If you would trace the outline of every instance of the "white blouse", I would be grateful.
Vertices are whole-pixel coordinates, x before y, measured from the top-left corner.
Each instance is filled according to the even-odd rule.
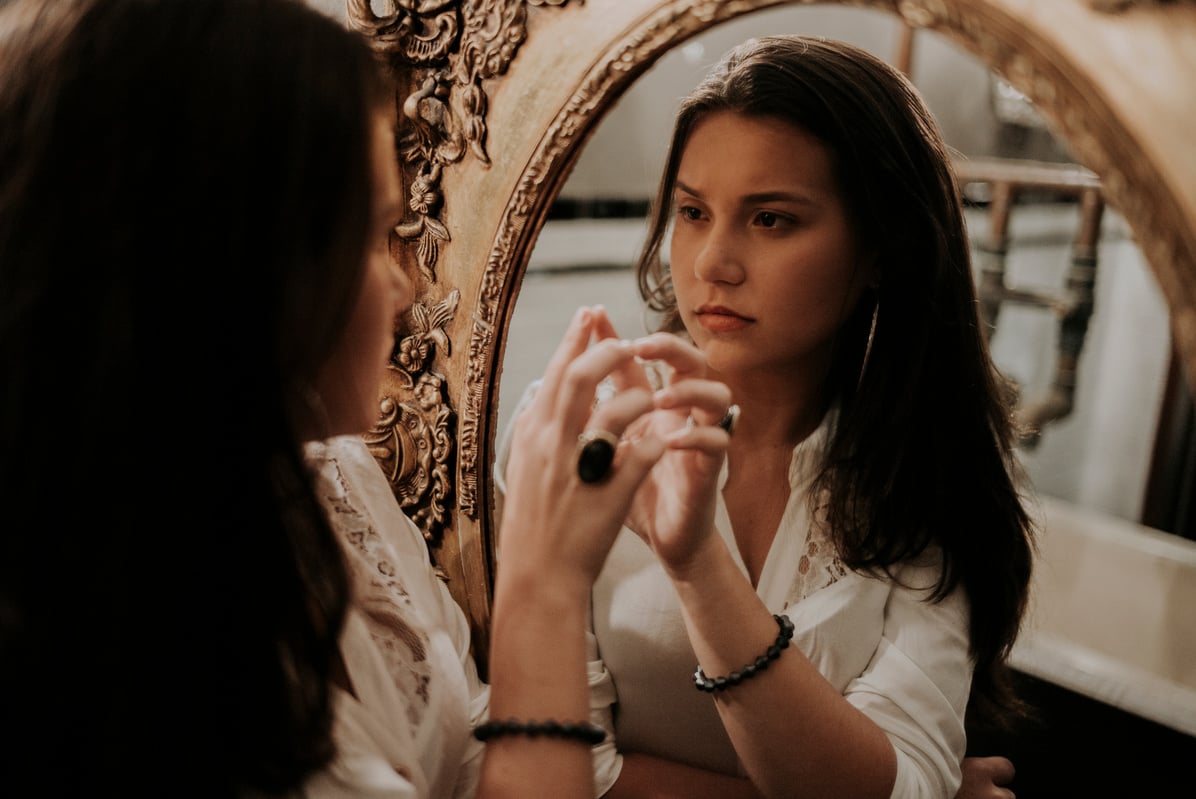
[[[897,579],[870,576],[846,570],[825,538],[811,522],[807,491],[822,457],[834,414],[829,414],[818,429],[794,449],[789,472],[790,497],[760,576],[756,591],[772,613],[787,613],[795,626],[794,642],[844,696],[883,729],[896,750],[898,769],[892,797],[953,797],[961,784],[960,764],[966,747],[963,719],[971,685],[972,665],[968,652],[968,606],[961,588],[939,603],[926,602],[938,577],[937,556],[930,554],[893,570]],[[673,586],[646,544],[631,530],[623,528],[592,591],[592,620],[589,664],[593,719],[614,734],[595,751],[599,796],[610,788],[621,769],[621,752],[645,753],[732,775],[746,776],[710,697],[693,686],[696,662]],[[715,522],[745,578],[749,579],[720,492]],[[509,428],[500,439],[495,485],[501,495],[510,435]],[[515,414],[530,400],[533,382]],[[800,719],[801,707],[793,707],[794,717]]]
[[[337,691],[334,730],[338,753],[330,767],[310,780],[301,794],[312,799],[343,797],[447,799],[475,794],[483,746],[471,737],[471,728],[485,718],[490,690],[478,677],[470,651],[470,634],[465,616],[433,569],[421,531],[402,511],[385,476],[359,436],[345,436],[307,445],[306,456],[317,473],[317,492],[332,521],[346,555],[355,595],[342,638],[342,653],[354,694]]]

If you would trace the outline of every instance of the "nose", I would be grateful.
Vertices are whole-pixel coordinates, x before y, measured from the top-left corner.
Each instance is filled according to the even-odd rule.
[[[716,223],[711,226],[701,242],[694,263],[695,277],[704,282],[737,285],[743,281],[745,274],[740,260],[741,244],[734,232],[726,229],[724,225]]]

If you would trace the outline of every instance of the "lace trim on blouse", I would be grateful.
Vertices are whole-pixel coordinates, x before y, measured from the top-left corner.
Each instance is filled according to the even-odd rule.
[[[793,581],[787,594],[786,605],[793,605],[816,592],[832,585],[848,573],[829,537],[826,517],[829,501],[825,494],[820,496],[809,512],[809,520],[804,549],[800,557]],[[810,484],[823,460],[830,435],[838,415],[837,408],[832,407],[816,430],[795,448],[790,469],[791,501],[808,502]]]
[[[792,605],[816,592],[833,584],[848,573],[827,535],[825,521],[826,502],[820,502],[814,511],[804,550],[799,560],[793,583],[790,587],[786,601],[786,605]]]
[[[409,593],[398,576],[393,550],[374,528],[367,517],[357,508],[354,495],[336,459],[330,456],[325,461],[335,469],[334,485],[324,487],[336,492],[324,496],[333,528],[341,538],[349,568],[356,574],[355,586],[358,605],[366,620],[371,635],[401,695],[412,698],[406,705],[407,719],[414,738],[428,708],[431,671],[428,656],[428,638],[423,630],[408,623],[407,619],[417,615]]]

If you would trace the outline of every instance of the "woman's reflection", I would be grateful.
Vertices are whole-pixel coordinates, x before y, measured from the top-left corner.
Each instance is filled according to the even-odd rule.
[[[886,62],[848,43],[795,36],[754,39],[731,53],[681,105],[637,276],[665,332],[647,340],[669,368],[620,374],[620,389],[652,389],[662,410],[624,435],[664,437],[674,449],[651,474],[593,592],[593,705],[616,739],[604,752],[612,797],[668,783],[687,796],[715,789],[720,796],[776,794],[795,784],[828,795],[952,796],[961,785],[965,708],[972,723],[1005,721],[1018,712],[1005,663],[1025,609],[1030,575],[1031,521],[1021,504],[1006,397],[978,325],[964,218],[947,148],[917,90]],[[726,432],[715,425],[732,401],[742,410],[723,463]],[[659,257],[666,235],[670,242],[668,266]],[[698,663],[694,681],[677,679]]]

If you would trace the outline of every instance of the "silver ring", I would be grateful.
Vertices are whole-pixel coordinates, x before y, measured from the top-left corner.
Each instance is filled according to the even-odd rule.
[[[736,404],[730,405],[725,414],[716,425],[723,429],[728,435],[732,435],[739,419],[740,413],[740,407]]]
[[[598,483],[608,477],[619,441],[618,437],[609,432],[601,430],[588,430],[579,435],[577,466],[578,477],[585,483]]]

